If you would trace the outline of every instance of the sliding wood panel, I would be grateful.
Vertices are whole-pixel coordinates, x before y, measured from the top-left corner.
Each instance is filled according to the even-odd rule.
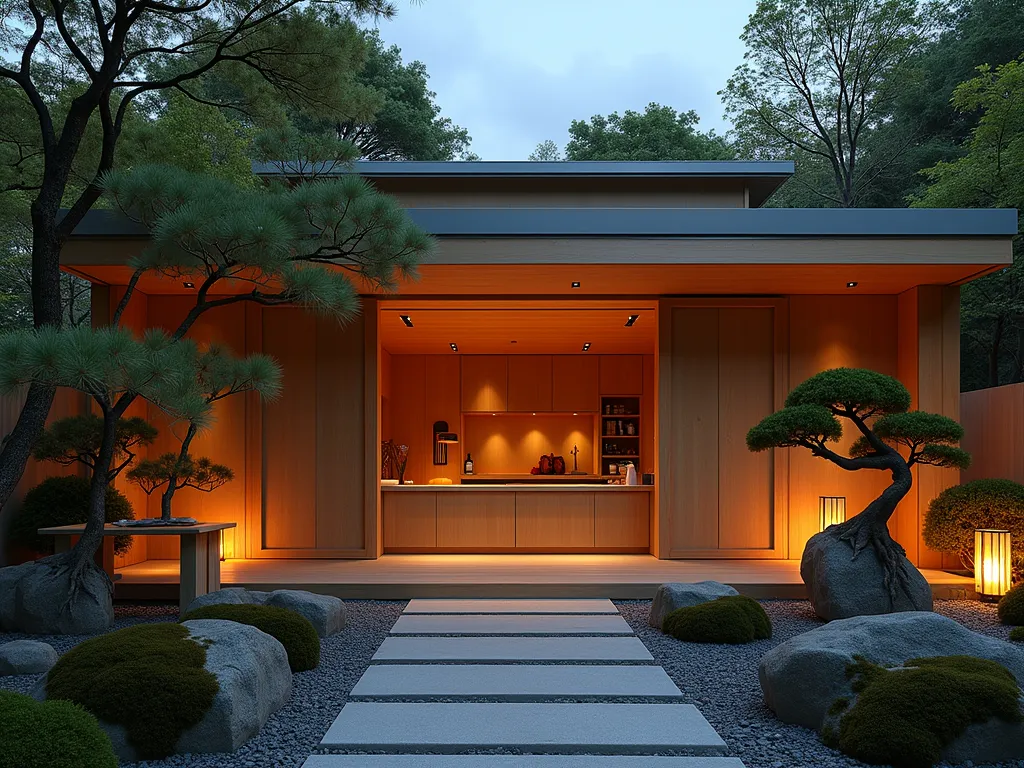
[[[512,547],[516,546],[516,496],[515,492],[469,493],[447,492],[437,492],[436,513],[436,546],[440,548],[481,548]]]
[[[436,544],[436,493],[428,492],[397,492],[383,492],[383,533],[385,550],[397,548],[433,548]]]
[[[650,505],[652,496],[648,491],[629,492],[616,492],[595,493],[594,544],[596,548],[648,548],[650,544]]]
[[[593,547],[595,542],[594,529],[594,493],[584,493],[534,492],[516,492],[516,546],[522,548],[567,547]]]

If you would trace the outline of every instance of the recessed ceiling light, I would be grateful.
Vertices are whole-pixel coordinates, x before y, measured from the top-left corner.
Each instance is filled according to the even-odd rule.
[[[577,289],[581,287],[581,282],[579,281],[574,281],[570,284],[573,289]]]
[[[413,323],[410,316],[406,315],[400,315],[400,318],[404,324],[408,327],[413,327]]]
[[[184,280],[183,285],[186,289],[194,289],[195,287],[194,283],[189,281],[185,281]]]
[[[455,342],[451,342],[450,345],[451,350],[457,352],[458,350],[457,344]]]
[[[591,346],[591,342],[587,342],[583,344],[582,351],[587,352]]]
[[[854,288],[858,286],[858,282],[854,281],[850,281],[846,283],[847,288]]]
[[[625,327],[632,327],[640,316],[638,314],[634,314],[629,316],[625,324]]]
[[[517,344],[517,340],[510,340],[510,344]]]

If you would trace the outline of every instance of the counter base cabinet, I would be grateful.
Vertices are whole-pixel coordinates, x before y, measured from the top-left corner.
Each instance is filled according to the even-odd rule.
[[[382,492],[384,551],[411,553],[616,553],[649,553],[651,493],[645,491],[558,491],[547,489],[524,491],[472,487],[461,491],[458,486],[438,491],[422,487]]]

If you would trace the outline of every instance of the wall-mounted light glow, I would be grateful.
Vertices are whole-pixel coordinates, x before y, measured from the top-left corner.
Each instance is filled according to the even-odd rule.
[[[458,348],[456,343],[451,341],[450,346],[451,350],[455,352],[458,352]]]
[[[401,321],[408,327],[413,327],[413,323],[410,316],[406,315],[400,315]]]
[[[583,344],[582,351],[587,352],[591,346],[591,342],[587,342]]]
[[[837,525],[846,521],[846,497],[819,496],[819,531],[823,531],[833,525]]]
[[[183,287],[187,289],[194,289],[196,285],[192,282],[188,281],[184,281],[183,283]]]
[[[1011,533],[1006,530],[978,529],[975,533],[975,547],[974,560],[976,591],[982,600],[997,600],[1009,591],[1011,584]]]
[[[638,314],[634,314],[629,316],[625,324],[625,327],[632,327],[635,323],[639,316]]]
[[[445,421],[436,421],[433,425],[433,436],[434,440],[433,461],[433,465],[447,465],[448,461],[448,444],[458,444],[458,435],[454,433],[449,432],[449,424]]]
[[[854,288],[858,286],[858,282],[854,281],[850,281],[846,283],[847,288]]]
[[[574,281],[570,284],[573,289],[577,289],[581,287],[581,285],[580,281]]]
[[[219,557],[220,561],[225,561],[226,559],[225,533],[226,529],[221,529],[219,532]]]

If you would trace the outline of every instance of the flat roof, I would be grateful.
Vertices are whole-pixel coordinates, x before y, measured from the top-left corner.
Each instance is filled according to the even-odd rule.
[[[860,238],[1013,237],[1018,233],[1017,209],[805,209],[771,208],[752,209],[548,208],[414,208],[406,210],[413,221],[426,231],[440,238],[540,238],[544,237],[597,238]],[[92,209],[72,234],[72,238],[148,237],[147,229],[117,212]]]

